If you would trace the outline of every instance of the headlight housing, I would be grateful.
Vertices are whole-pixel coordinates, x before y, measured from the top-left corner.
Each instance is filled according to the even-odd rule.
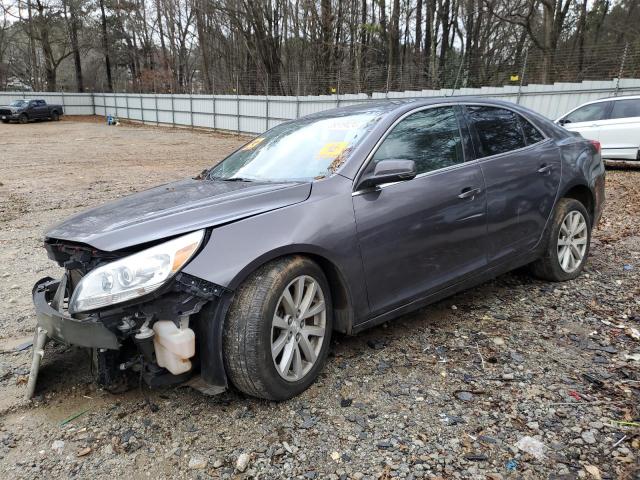
[[[184,266],[198,249],[204,237],[204,230],[199,230],[163,243],[102,266],[91,271],[81,279],[73,293],[69,305],[70,314],[92,310],[106,306],[124,302],[147,294],[157,289],[164,284]]]

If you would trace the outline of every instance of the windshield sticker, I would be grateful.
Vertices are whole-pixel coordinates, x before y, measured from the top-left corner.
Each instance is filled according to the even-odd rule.
[[[259,145],[264,141],[264,137],[258,137],[244,146],[243,146],[241,150],[243,151],[247,151],[252,150]]]
[[[322,158],[329,158],[333,159],[339,156],[348,146],[348,142],[342,141],[340,142],[330,142],[325,144],[318,152],[317,157]]]

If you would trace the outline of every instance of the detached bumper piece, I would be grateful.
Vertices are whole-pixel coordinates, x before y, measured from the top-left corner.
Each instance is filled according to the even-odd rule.
[[[95,317],[90,316],[86,319],[78,320],[65,313],[61,306],[64,302],[64,292],[66,288],[66,274],[60,282],[47,278],[40,280],[33,289],[33,301],[36,311],[38,326],[47,332],[48,337],[64,344],[75,345],[84,347],[116,350],[120,348],[120,344],[115,334],[109,330]]]
[[[120,344],[116,336],[95,318],[90,317],[82,320],[77,320],[66,314],[63,308],[67,275],[65,275],[59,282],[48,277],[37,282],[32,291],[33,302],[36,310],[37,324],[34,340],[32,362],[27,387],[26,398],[31,399],[34,394],[41,362],[44,355],[44,348],[47,341],[53,339],[60,343],[84,347],[116,350],[120,348]]]

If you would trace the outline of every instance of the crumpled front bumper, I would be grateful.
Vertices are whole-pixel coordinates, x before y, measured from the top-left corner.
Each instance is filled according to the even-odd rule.
[[[38,326],[46,331],[48,337],[62,343],[84,347],[108,349],[116,350],[120,348],[120,343],[116,335],[104,326],[96,316],[92,316],[82,319],[76,319],[70,316],[63,308],[55,304],[60,301],[55,298],[62,282],[46,277],[37,282],[33,288],[32,295],[37,317]]]

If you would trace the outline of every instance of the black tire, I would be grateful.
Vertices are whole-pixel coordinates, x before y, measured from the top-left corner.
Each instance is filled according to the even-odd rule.
[[[232,384],[238,389],[247,394],[264,399],[280,401],[294,397],[308,388],[316,379],[326,360],[330,343],[333,315],[329,285],[323,272],[318,265],[309,259],[301,256],[292,256],[275,260],[261,267],[248,278],[239,288],[230,307],[225,324],[223,336],[223,349],[226,372]],[[324,296],[326,315],[325,333],[317,358],[311,369],[298,381],[289,381],[282,377],[276,368],[271,352],[272,332],[272,320],[282,294],[292,281],[303,275],[312,277],[319,286]]]
[[[28,123],[28,116],[24,113],[19,116],[18,120],[20,124],[24,124]]]
[[[531,264],[531,270],[534,275],[541,279],[555,282],[571,280],[579,276],[583,269],[588,257],[590,245],[592,224],[591,218],[584,205],[577,200],[570,198],[561,198],[556,206],[551,223],[548,227],[546,232],[545,245],[543,256],[535,262]],[[580,264],[573,271],[568,272],[563,269],[558,256],[558,245],[560,230],[563,222],[569,213],[578,211],[586,221],[586,248]]]
[[[9,120],[2,120],[3,125],[4,124],[8,124],[9,122]]]
[[[53,111],[51,115],[51,120],[54,121],[59,121],[60,117],[60,116],[57,111]]]

